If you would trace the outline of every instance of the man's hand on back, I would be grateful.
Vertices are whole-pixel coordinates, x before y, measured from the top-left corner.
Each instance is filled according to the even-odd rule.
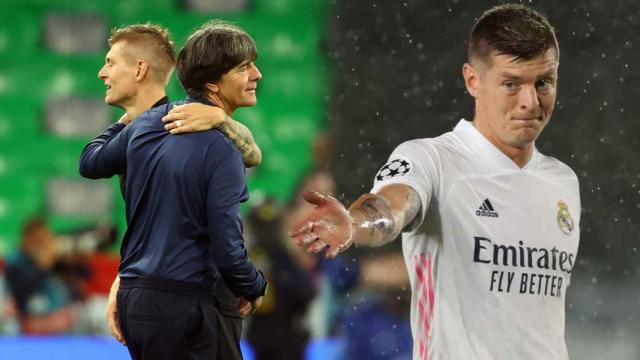
[[[219,107],[207,105],[199,103],[191,103],[187,104],[174,106],[167,115],[161,119],[165,124],[165,129],[170,131],[171,134],[175,134],[204,131],[218,127],[225,122],[226,118],[224,111]]]

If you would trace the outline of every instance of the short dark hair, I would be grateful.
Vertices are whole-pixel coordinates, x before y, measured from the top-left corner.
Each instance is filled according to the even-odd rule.
[[[169,82],[171,73],[176,63],[174,44],[167,29],[158,25],[149,23],[143,24],[135,24],[124,27],[112,29],[110,38],[108,40],[109,46],[113,46],[116,42],[125,41],[132,44],[139,50],[146,49],[149,57],[145,60],[149,62],[153,70],[152,75],[160,82],[166,86]]]
[[[523,5],[515,4],[504,4],[492,8],[483,13],[473,27],[469,36],[468,45],[468,61],[479,60],[488,63],[490,56],[495,52],[500,55],[512,55],[518,60],[529,60],[544,53],[550,49],[554,49],[559,59],[559,48],[554,29],[545,16],[534,10]]]
[[[237,26],[224,21],[214,20],[206,23],[190,35],[178,56],[177,65],[177,71],[178,77],[183,87],[190,96],[200,99],[206,99],[207,95],[206,85],[218,81],[226,73],[236,66],[246,61],[254,61],[257,57],[257,50],[254,40],[243,30]]]

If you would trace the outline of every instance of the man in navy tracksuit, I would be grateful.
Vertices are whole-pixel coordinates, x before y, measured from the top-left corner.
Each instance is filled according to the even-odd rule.
[[[128,125],[116,123],[84,148],[80,162],[80,172],[84,177],[99,178],[126,173],[126,207],[128,226],[121,249],[122,260],[119,271],[118,317],[129,351],[134,359],[205,359],[224,358],[224,354],[218,354],[215,339],[221,313],[211,300],[210,292],[221,276],[235,295],[257,308],[266,289],[265,277],[249,261],[243,240],[239,204],[248,199],[243,160],[235,145],[218,130],[172,136],[165,129],[161,119],[171,110],[172,104],[163,104],[145,112]],[[190,37],[178,58],[178,75],[190,98],[185,101],[219,105],[229,116],[237,107],[256,105],[255,90],[261,75],[253,62],[257,54],[253,40],[239,28],[223,23],[207,23]]]

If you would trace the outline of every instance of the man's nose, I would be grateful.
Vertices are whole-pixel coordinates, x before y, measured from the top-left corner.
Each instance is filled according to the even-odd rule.
[[[521,110],[535,110],[540,106],[540,102],[538,94],[535,86],[526,85],[521,88],[519,95],[519,105]]]
[[[251,71],[251,80],[256,81],[260,80],[262,77],[262,75],[258,68],[255,64],[252,64]]]
[[[98,78],[102,79],[106,78],[106,69],[105,71],[106,65],[105,65],[99,70],[98,74]]]

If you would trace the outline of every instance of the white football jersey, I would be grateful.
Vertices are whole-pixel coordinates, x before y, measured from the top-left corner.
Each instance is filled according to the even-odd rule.
[[[568,359],[565,341],[565,294],[578,251],[581,208],[577,176],[568,166],[535,150],[528,164],[521,168],[493,145],[469,121],[461,120],[453,131],[436,138],[412,140],[398,146],[376,176],[372,194],[389,184],[405,184],[415,189],[422,201],[422,220],[410,231],[402,234],[403,251],[412,287],[411,323],[414,343],[413,359],[447,359],[460,360],[483,359]]]

